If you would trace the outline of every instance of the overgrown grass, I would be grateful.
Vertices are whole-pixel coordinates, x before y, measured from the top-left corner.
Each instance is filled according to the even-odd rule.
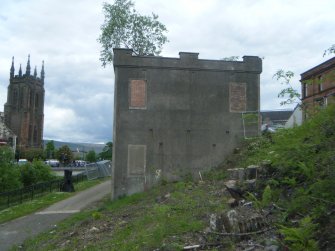
[[[75,189],[75,193],[57,192],[53,192],[37,198],[33,200],[25,202],[21,204],[10,207],[1,211],[0,212],[0,224],[13,219],[24,216],[37,211],[41,209],[45,208],[57,202],[65,199],[72,196],[81,191],[93,186],[102,182],[104,180],[88,180],[74,184]]]
[[[277,224],[280,233],[284,235],[282,246],[294,250],[334,250],[335,236],[334,224],[335,220],[334,212],[335,198],[335,107],[330,107],[300,127],[287,130],[249,141],[247,146],[240,153],[236,154],[234,161],[226,166],[245,167],[251,164],[260,164],[265,160],[270,164],[265,171],[265,177],[263,181],[257,181],[260,186],[259,197],[254,199],[260,207],[269,207],[273,202],[283,209],[277,216]],[[223,187],[222,181],[225,177],[224,169],[217,168],[203,175],[205,181],[196,183],[189,181],[165,184],[152,189],[146,192],[132,195],[113,202],[106,201],[98,210],[88,211],[77,214],[58,225],[57,229],[51,232],[42,234],[32,240],[26,241],[24,245],[24,250],[133,250],[180,250],[185,245],[199,242],[198,232],[203,230],[208,224],[208,214],[220,212],[225,209],[226,198],[221,192]]]
[[[185,182],[178,182],[176,183],[171,183],[154,188],[149,191],[128,196],[113,202],[107,201],[97,210],[82,212],[64,221],[58,225],[56,232],[42,234],[32,240],[26,241],[24,245],[24,250],[79,250],[83,249],[92,250],[153,250],[159,248],[162,250],[180,250],[185,244],[185,238],[198,241],[196,236],[198,232],[203,230],[208,224],[208,214],[222,211],[225,207],[226,197],[214,193],[219,189],[215,185],[204,182],[199,183]],[[100,231],[98,235],[94,237],[90,231],[93,227],[97,227]]]
[[[319,248],[322,249],[328,248],[329,243],[334,243],[335,239],[335,230],[329,230],[329,222],[334,222],[335,188],[335,106],[330,106],[326,109],[321,111],[303,124],[302,126],[291,129],[284,129],[274,134],[269,134],[262,138],[251,141],[249,145],[242,154],[241,160],[239,165],[244,167],[251,164],[260,164],[265,160],[272,164],[266,170],[267,176],[263,183],[262,189],[267,188],[268,198],[285,209],[280,218],[281,232],[293,235],[284,239],[285,245],[293,249],[298,246],[304,250],[316,250],[316,240],[319,240]],[[302,222],[308,218],[313,227],[313,231],[303,231],[304,225],[297,227],[294,223],[298,221]],[[265,194],[261,190],[258,194]],[[258,199],[262,202],[262,198]],[[331,248],[335,248],[334,244]]]

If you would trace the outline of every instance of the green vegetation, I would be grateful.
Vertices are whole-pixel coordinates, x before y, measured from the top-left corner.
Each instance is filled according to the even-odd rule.
[[[50,141],[48,141],[46,145],[45,151],[45,155],[47,159],[54,159],[56,155],[56,149],[54,143],[54,141],[52,140]]]
[[[99,153],[98,157],[103,160],[112,160],[113,144],[113,142],[107,142],[101,153]]]
[[[208,215],[211,213],[221,212],[225,207],[226,197],[219,193],[220,188],[220,184],[203,182],[196,183],[192,182],[177,182],[159,186],[143,193],[140,193],[125,197],[113,202],[107,201],[99,208],[91,211],[79,213],[59,224],[56,231],[45,233],[32,240],[25,242],[24,246],[24,250],[80,250],[84,248],[91,250],[153,250],[157,248],[161,248],[161,250],[180,250],[185,244],[185,237],[192,241],[198,241],[198,232],[203,230],[208,225]],[[91,235],[95,231],[99,231],[99,236]],[[64,239],[68,240],[65,246]]]
[[[86,161],[91,162],[96,162],[97,160],[97,156],[94,150],[90,150],[86,155]]]
[[[73,160],[73,154],[71,150],[67,145],[63,145],[63,146],[59,148],[56,152],[56,156],[58,160],[62,163],[66,165],[70,164]]]
[[[134,53],[138,55],[159,55],[164,44],[168,41],[166,36],[164,34],[167,30],[165,26],[158,21],[158,16],[152,12],[152,16],[145,16],[138,14],[134,8],[134,3],[130,0],[115,0],[114,4],[104,3],[103,6],[103,11],[105,16],[105,20],[101,27],[101,34],[98,40],[102,46],[100,57],[103,66],[105,66],[113,61],[113,48],[129,48],[133,49]]]
[[[31,201],[25,202],[21,204],[0,211],[0,224],[13,219],[35,212],[39,210],[47,207],[57,202],[72,196],[81,191],[100,183],[106,180],[89,180],[74,184],[75,189],[76,193],[57,192],[53,192],[38,198]]]
[[[285,244],[295,250],[315,250],[317,239],[321,250],[327,241],[334,243],[335,239],[335,233],[333,229],[329,231],[329,223],[335,221],[335,217],[333,208],[335,204],[335,164],[334,160],[335,154],[335,106],[329,106],[327,109],[321,110],[311,119],[305,122],[302,126],[290,129],[284,129],[262,138],[250,141],[249,145],[241,154],[241,159],[239,165],[243,167],[252,164],[261,164],[265,162],[270,163],[266,171],[267,175],[260,186],[261,190],[265,188],[263,194],[263,198],[257,198],[260,202],[260,206],[265,206],[270,201],[280,206],[284,211],[279,217],[280,231],[287,234],[284,240]],[[306,229],[309,222],[312,230],[308,231]],[[300,220],[299,226],[295,227],[296,220]],[[291,236],[295,234],[295,238]]]
[[[20,167],[21,175],[21,183],[25,186],[29,186],[40,182],[44,182],[52,180],[56,178],[56,177],[52,172],[50,166],[46,165],[43,161],[35,160],[31,163],[29,162],[25,164]]]
[[[173,183],[164,183],[146,192],[125,197],[113,202],[107,201],[100,207],[90,211],[80,213],[65,221],[53,232],[45,233],[32,240],[25,242],[24,250],[72,250],[76,249],[101,250],[178,250],[190,243],[198,243],[204,230],[209,224],[209,215],[213,213],[219,213],[225,210],[227,198],[224,194],[223,180],[226,176],[225,168],[232,167],[245,167],[251,164],[259,164],[262,168],[257,185],[257,193],[250,195],[251,199],[258,208],[268,210],[274,206],[279,209],[272,215],[277,234],[282,236],[277,244],[284,249],[293,250],[334,250],[335,236],[334,226],[335,222],[334,206],[335,202],[335,164],[334,160],[335,152],[335,106],[329,106],[299,127],[280,130],[275,134],[268,134],[263,137],[247,141],[242,148],[226,160],[225,164],[203,174],[203,181],[199,182],[186,181]],[[224,239],[227,250],[234,250],[234,243],[237,239]],[[218,242],[217,238],[206,235],[206,243]]]
[[[12,149],[7,147],[1,147],[0,150],[0,192],[2,192],[20,188],[24,186],[28,186],[39,182],[48,181],[55,178],[51,171],[51,169],[49,166],[38,160],[34,160],[32,163],[28,163],[20,166],[15,163],[14,156]]]
[[[19,166],[15,164],[14,165],[13,159],[14,161],[14,154],[12,148],[8,147],[1,147],[0,150],[0,192],[13,189],[20,187],[21,183],[20,178],[20,173]]]

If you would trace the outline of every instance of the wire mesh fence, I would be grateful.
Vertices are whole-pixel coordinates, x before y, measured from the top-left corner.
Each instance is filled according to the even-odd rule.
[[[105,161],[100,161],[95,163],[87,164],[86,167],[86,171],[87,179],[89,180],[111,176],[111,166],[112,164],[110,160],[103,160]]]

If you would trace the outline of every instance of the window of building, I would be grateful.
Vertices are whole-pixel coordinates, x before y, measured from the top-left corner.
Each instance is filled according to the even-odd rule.
[[[33,93],[30,89],[29,94],[29,104],[31,108],[33,104]]]
[[[37,93],[35,96],[35,108],[38,108],[39,104],[39,96]]]
[[[321,82],[323,82],[321,74],[319,77],[318,75],[318,81],[317,82],[318,88],[318,92],[324,91],[323,90],[323,83]]]
[[[130,80],[129,87],[129,108],[132,109],[146,109],[147,96],[146,85],[147,84],[145,80]]]
[[[17,89],[14,89],[13,94],[13,105],[16,106],[17,105],[18,97],[18,93]]]
[[[307,83],[304,83],[303,86],[303,93],[304,97],[307,97],[308,95],[308,87]]]

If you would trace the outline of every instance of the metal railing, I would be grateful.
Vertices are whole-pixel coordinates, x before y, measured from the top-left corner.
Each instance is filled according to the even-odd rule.
[[[101,161],[94,163],[88,164],[86,165],[86,169],[87,179],[89,180],[111,176],[111,168],[112,162],[109,160],[103,160],[105,161]]]
[[[0,194],[0,210],[16,205],[23,203],[23,202],[35,199],[49,193],[56,191],[61,191],[62,184],[64,183],[64,178],[61,178],[53,180],[47,182],[39,183],[19,189],[4,192]],[[72,176],[72,182],[77,183],[87,179],[87,176],[85,172]]]

